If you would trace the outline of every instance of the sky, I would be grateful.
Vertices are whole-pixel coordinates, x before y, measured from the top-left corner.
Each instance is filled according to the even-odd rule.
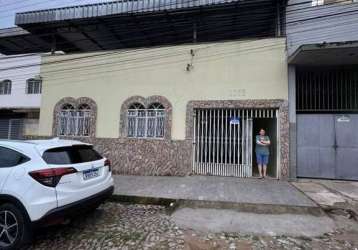
[[[109,2],[114,0],[0,0],[0,29],[3,28],[14,27],[15,17],[15,13],[20,12],[43,9],[54,8],[69,6],[73,6],[85,4],[105,2]]]

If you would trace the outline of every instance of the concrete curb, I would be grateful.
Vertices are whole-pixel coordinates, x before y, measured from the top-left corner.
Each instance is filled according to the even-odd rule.
[[[321,216],[325,215],[324,211],[318,206],[296,206],[272,204],[238,203],[234,202],[214,201],[195,200],[181,199],[174,199],[159,197],[151,197],[128,195],[120,195],[114,194],[110,199],[111,201],[116,202],[124,202],[140,204],[160,205],[169,207],[178,208],[182,207],[197,208],[225,209],[236,210],[236,211],[262,214],[308,214],[316,216]]]

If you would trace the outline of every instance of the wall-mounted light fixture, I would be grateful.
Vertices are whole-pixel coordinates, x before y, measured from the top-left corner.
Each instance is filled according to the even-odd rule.
[[[191,58],[190,63],[188,63],[186,67],[186,71],[189,72],[194,69],[193,62],[195,54],[194,50],[192,48],[190,51]]]

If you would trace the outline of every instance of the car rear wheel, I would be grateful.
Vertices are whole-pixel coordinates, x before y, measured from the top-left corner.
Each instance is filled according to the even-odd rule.
[[[9,249],[16,249],[25,244],[29,242],[31,233],[29,223],[26,217],[21,210],[12,204],[7,203],[0,206],[0,249],[8,250]]]

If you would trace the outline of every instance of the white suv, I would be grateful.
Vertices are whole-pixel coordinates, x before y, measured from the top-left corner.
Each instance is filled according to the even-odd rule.
[[[80,214],[87,210],[94,209],[113,193],[113,181],[111,173],[111,166],[109,160],[104,158],[93,149],[92,145],[76,141],[56,139],[48,140],[18,141],[0,140],[0,249],[14,249],[29,241],[34,227],[58,223],[64,220]]]

